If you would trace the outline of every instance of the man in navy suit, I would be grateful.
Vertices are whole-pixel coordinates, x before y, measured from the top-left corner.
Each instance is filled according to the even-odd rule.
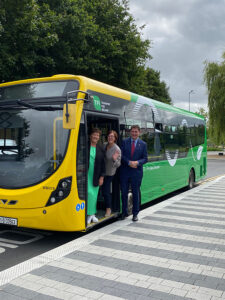
[[[130,137],[123,141],[121,149],[122,155],[121,165],[120,172],[120,180],[122,196],[122,214],[121,219],[125,219],[128,215],[127,207],[128,203],[129,184],[131,184],[132,191],[133,197],[133,221],[138,221],[139,206],[139,197],[140,197],[139,193],[142,179],[143,175],[143,165],[148,161],[147,152],[147,147],[146,143],[139,138],[140,132],[140,127],[137,125],[132,125],[130,132]]]

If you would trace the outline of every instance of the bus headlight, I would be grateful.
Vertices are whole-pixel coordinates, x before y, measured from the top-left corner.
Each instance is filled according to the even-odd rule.
[[[54,204],[56,200],[55,197],[51,197],[50,200],[51,203]]]
[[[63,188],[67,188],[68,184],[67,181],[62,181],[62,184],[61,184]]]
[[[62,190],[61,189],[58,193],[58,195],[59,197],[63,197],[64,194]]]
[[[68,177],[60,180],[57,186],[56,190],[54,190],[51,194],[47,203],[46,206],[49,206],[57,203],[61,201],[66,198],[70,194],[72,182],[72,177]]]

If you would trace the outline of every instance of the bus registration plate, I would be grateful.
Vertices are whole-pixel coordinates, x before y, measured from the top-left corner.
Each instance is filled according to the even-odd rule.
[[[17,222],[18,220],[14,218],[2,217],[0,215],[0,224],[4,224],[8,225],[17,226],[18,222]]]

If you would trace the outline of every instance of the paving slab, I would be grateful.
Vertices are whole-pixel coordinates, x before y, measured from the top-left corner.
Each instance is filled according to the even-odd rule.
[[[132,222],[131,217],[111,224],[57,248],[19,264],[0,273],[0,299],[50,299],[138,299],[165,300],[200,299],[208,300],[225,299],[225,175],[164,201],[141,211],[138,222]]]

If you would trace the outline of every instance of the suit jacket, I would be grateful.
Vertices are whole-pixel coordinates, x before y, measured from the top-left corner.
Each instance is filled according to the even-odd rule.
[[[132,173],[132,176],[136,175],[140,177],[144,176],[143,175],[143,164],[147,163],[148,159],[147,150],[147,144],[143,141],[140,139],[138,139],[132,158],[131,157],[131,138],[128,138],[123,141],[121,149],[122,153],[121,175],[127,175]],[[138,161],[138,167],[135,169],[130,167],[129,165],[129,161]]]
[[[96,146],[96,153],[94,169],[93,182],[94,187],[99,185],[99,179],[102,175],[104,178],[105,174],[105,152],[103,148],[103,147],[98,144]],[[88,152],[88,158],[90,157],[90,147],[89,145]],[[89,164],[89,160],[88,159],[88,164]],[[89,165],[87,166],[89,167]]]

